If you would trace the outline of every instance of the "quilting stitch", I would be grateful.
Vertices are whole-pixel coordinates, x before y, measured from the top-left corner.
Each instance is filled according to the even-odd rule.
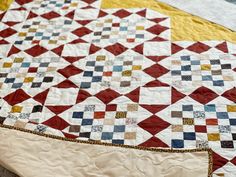
[[[180,148],[212,148],[217,153],[221,154],[221,150],[233,150],[235,146],[235,79],[235,67],[234,45],[224,41],[205,41],[191,42],[187,41],[171,42],[170,33],[171,26],[169,17],[149,9],[100,9],[100,1],[92,0],[72,1],[59,1],[49,0],[30,2],[21,6],[29,10],[20,9],[21,17],[13,23],[3,23],[0,33],[1,41],[0,45],[5,49],[5,53],[1,51],[0,94],[1,115],[0,120],[2,124],[39,132],[75,139],[92,140],[117,144]],[[215,170],[223,170],[219,167],[214,167]]]

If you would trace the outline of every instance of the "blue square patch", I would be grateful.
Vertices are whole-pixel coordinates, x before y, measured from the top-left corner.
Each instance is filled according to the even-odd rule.
[[[184,148],[184,141],[183,140],[179,140],[175,139],[173,140],[172,141],[172,145],[171,143],[172,148]]]
[[[113,137],[113,132],[103,132],[102,135],[101,139],[102,137],[102,140],[111,140]]]
[[[196,136],[194,132],[184,132],[184,140],[196,140]]]
[[[222,119],[228,119],[229,117],[227,112],[217,112],[217,114],[216,112],[217,118]]]
[[[204,108],[205,112],[215,112],[216,110],[216,108],[214,104],[210,104],[208,105],[204,105]]]
[[[83,118],[83,114],[85,113],[81,112],[73,112],[72,118]]]

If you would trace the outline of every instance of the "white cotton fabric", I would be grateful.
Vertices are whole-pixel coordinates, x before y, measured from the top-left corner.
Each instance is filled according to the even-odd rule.
[[[185,11],[192,14],[203,18],[208,20],[226,27],[234,31],[236,31],[236,4],[230,3],[224,0],[158,0],[160,1],[168,4],[177,8]]]
[[[103,177],[185,177],[208,177],[208,152],[204,151],[199,152],[183,153],[154,152],[128,148],[99,145],[84,144],[59,140],[44,137],[14,130],[0,128],[0,165],[1,165],[15,173],[21,177]]]

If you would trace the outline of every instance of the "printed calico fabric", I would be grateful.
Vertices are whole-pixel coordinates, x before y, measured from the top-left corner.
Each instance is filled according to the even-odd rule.
[[[84,140],[92,140],[110,143],[140,146],[189,149],[200,148],[213,148],[213,168],[215,176],[230,176],[236,167],[236,87],[236,46],[226,41],[200,41],[196,42],[186,41],[173,42],[170,37],[171,33],[170,18],[153,10],[143,8],[131,9],[100,9],[100,0],[28,0],[24,1],[16,0],[8,11],[0,14],[0,111],[0,120],[1,124],[27,130],[69,138]]]

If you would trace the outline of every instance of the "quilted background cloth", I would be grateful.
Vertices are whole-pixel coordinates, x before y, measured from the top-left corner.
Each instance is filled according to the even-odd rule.
[[[221,26],[188,14],[164,4],[153,0],[135,1],[109,0],[17,0],[12,5],[9,10],[0,14],[0,122],[2,127],[12,128],[33,133],[78,140],[102,142],[122,145],[182,149],[206,149],[211,148],[213,152],[213,167],[209,171],[213,170],[213,176],[236,176],[236,87],[236,33]]]
[[[18,131],[5,129],[0,129],[0,138],[6,141],[0,141],[0,151],[5,153],[0,154],[1,164],[21,177],[88,177],[118,177],[122,176],[129,177],[154,177],[158,174],[159,177],[190,177],[207,177],[210,166],[209,162],[210,157],[207,151],[197,150],[179,151],[156,149],[144,149],[117,147],[99,144],[91,144],[71,142],[52,139]],[[17,176],[0,176],[3,177],[19,177]]]

